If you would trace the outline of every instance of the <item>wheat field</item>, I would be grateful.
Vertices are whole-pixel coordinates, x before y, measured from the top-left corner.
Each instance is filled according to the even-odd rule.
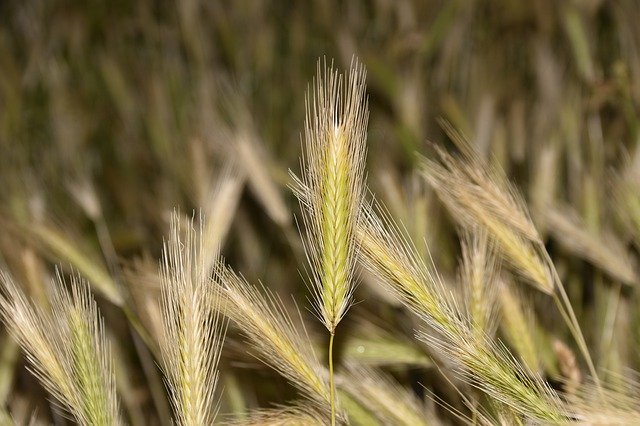
[[[640,425],[640,29],[640,4],[633,0],[581,0],[522,2],[516,0],[278,1],[75,2],[70,0],[0,1],[0,425],[538,425]]]

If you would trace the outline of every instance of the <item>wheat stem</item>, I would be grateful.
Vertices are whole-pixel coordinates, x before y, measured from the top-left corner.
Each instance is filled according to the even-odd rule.
[[[555,267],[551,267],[551,272],[559,292],[553,292],[553,298],[562,316],[577,344],[579,349],[585,360],[590,373],[592,376],[596,388],[601,395],[602,387],[584,337],[567,294],[556,270]],[[546,250],[543,250],[543,255],[546,259],[548,264],[552,265],[550,256]]]
[[[331,416],[331,425],[335,426],[336,420],[335,386],[334,379],[333,356],[333,346],[335,333],[331,332],[330,336],[328,353],[329,361],[329,368],[330,390],[330,394]]]

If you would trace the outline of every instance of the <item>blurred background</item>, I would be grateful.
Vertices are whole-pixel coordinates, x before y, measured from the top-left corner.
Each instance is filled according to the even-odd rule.
[[[288,303],[295,299],[312,335],[325,336],[308,310],[304,257],[296,224],[299,208],[290,189],[289,169],[298,174],[306,94],[321,59],[345,71],[356,56],[366,67],[370,110],[368,137],[368,184],[415,241],[423,242],[444,278],[455,276],[460,251],[455,224],[416,170],[416,152],[429,155],[435,145],[452,146],[438,120],[444,119],[465,134],[488,163],[500,167],[522,192],[557,264],[600,365],[617,372],[637,365],[637,353],[628,347],[640,328],[634,326],[635,299],[625,291],[635,280],[635,269],[607,273],[553,235],[561,233],[544,218],[549,206],[569,207],[582,229],[596,234],[613,229],[614,244],[636,258],[638,224],[616,213],[610,182],[638,182],[627,177],[640,167],[638,105],[640,98],[640,4],[634,0],[446,1],[378,0],[366,1],[133,1],[0,1],[0,262],[21,281],[31,296],[46,305],[47,280],[56,264],[90,278],[114,342],[128,416],[140,425],[168,419],[153,361],[132,322],[150,323],[144,295],[158,290],[154,276],[171,212],[175,207],[188,217],[200,211],[218,227],[212,231],[227,261],[251,282],[262,281]],[[294,390],[248,355],[232,328],[223,356],[223,413],[290,401]],[[43,390],[26,371],[24,359],[2,330],[1,339],[0,403],[27,418],[35,408],[42,418],[64,423],[49,407]],[[412,319],[387,295],[379,292],[365,273],[355,298],[363,301],[348,314],[346,327],[371,329],[371,318],[380,318],[385,328],[412,340]],[[456,395],[438,380],[422,348],[406,366],[391,372],[421,395],[425,383],[456,405]],[[114,288],[127,288],[124,300]],[[554,317],[540,318],[541,329]],[[341,342],[347,357],[350,342]]]

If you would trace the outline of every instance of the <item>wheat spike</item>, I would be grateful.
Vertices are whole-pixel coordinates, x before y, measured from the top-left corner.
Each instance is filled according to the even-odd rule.
[[[109,347],[95,301],[91,297],[87,283],[74,276],[71,282],[71,292],[66,291],[63,276],[58,272],[53,288],[51,312],[46,312],[30,303],[22,292],[7,273],[1,272],[0,277],[6,294],[0,297],[0,316],[12,335],[24,351],[34,374],[61,405],[63,409],[71,414],[79,423],[89,425],[112,425],[121,424],[115,385],[115,380]]]
[[[497,289],[495,282],[498,270],[493,248],[486,233],[482,230],[474,230],[470,232],[464,232],[462,239],[462,264],[460,270],[460,280],[463,284],[463,292],[471,326],[477,336],[481,339],[492,334],[495,330],[495,304]]]
[[[563,421],[564,417],[555,393],[545,385],[539,377],[528,378],[527,373],[506,353],[486,339],[480,342],[463,319],[463,315],[447,295],[448,291],[417,255],[411,242],[402,237],[396,225],[382,212],[382,219],[370,208],[362,226],[357,233],[362,248],[361,255],[364,264],[387,284],[403,302],[435,330],[435,334],[420,333],[418,337],[438,349],[462,368],[462,373],[470,382],[498,400],[502,401],[524,416],[534,419],[554,422]]]
[[[300,403],[300,404],[281,408],[256,410],[249,413],[249,418],[242,421],[228,423],[231,425],[247,426],[321,426],[326,424],[328,420],[324,414],[313,407],[307,404]]]
[[[537,372],[540,366],[540,361],[538,351],[532,330],[535,330],[536,324],[533,310],[528,305],[518,291],[507,282],[501,281],[499,288],[499,299],[502,315],[501,328],[506,336],[508,341],[516,352],[520,355],[521,360],[528,369],[533,372]]]
[[[217,409],[214,394],[218,378],[217,366],[220,356],[226,325],[221,313],[220,299],[216,297],[215,282],[210,278],[206,268],[207,264],[203,257],[202,224],[197,232],[191,220],[183,226],[180,222],[179,215],[174,212],[171,222],[171,232],[169,240],[165,244],[160,271],[162,286],[162,325],[161,352],[166,376],[177,423],[184,426],[211,424],[215,418]]]
[[[317,75],[311,95],[306,96],[305,152],[302,164],[303,180],[296,179],[294,190],[300,200],[306,227],[305,250],[310,261],[319,314],[326,328],[333,333],[349,305],[353,286],[356,251],[356,245],[353,235],[355,227],[359,220],[363,194],[366,129],[368,118],[368,109],[365,94],[365,72],[362,66],[354,62],[348,75],[341,75],[331,66],[322,68],[319,61]]]
[[[227,305],[227,314],[239,327],[249,339],[259,358],[285,376],[309,398],[322,404],[330,404],[329,388],[325,378],[327,374],[318,362],[308,341],[299,334],[280,301],[270,294],[264,295],[229,268],[219,263],[214,272],[221,284],[220,292]]]
[[[582,373],[578,364],[574,353],[565,343],[557,339],[553,341],[553,350],[556,356],[558,364],[558,368],[563,379],[563,388],[564,392],[571,395],[575,395],[582,382]]]
[[[436,191],[456,219],[465,227],[471,229],[478,227],[485,230],[507,262],[511,265],[516,272],[523,276],[539,290],[552,295],[555,286],[551,269],[541,254],[542,242],[522,204],[513,190],[503,190],[481,167],[470,161],[457,159],[443,151],[439,151],[441,162],[423,159],[422,166],[423,175]]]

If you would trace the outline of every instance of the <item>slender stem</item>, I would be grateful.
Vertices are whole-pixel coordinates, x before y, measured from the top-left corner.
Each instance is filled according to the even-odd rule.
[[[581,330],[570,301],[562,283],[549,254],[543,246],[543,253],[549,265],[551,265],[551,269],[558,291],[553,293],[553,298],[570,330],[587,364],[588,368],[600,395],[602,396],[602,387],[590,354],[583,334]],[[557,296],[559,292],[560,297]]]
[[[331,331],[329,343],[329,350],[328,354],[329,364],[330,393],[331,417],[331,425],[335,426],[336,422],[335,386],[334,383],[333,358],[333,346],[335,331]]]

